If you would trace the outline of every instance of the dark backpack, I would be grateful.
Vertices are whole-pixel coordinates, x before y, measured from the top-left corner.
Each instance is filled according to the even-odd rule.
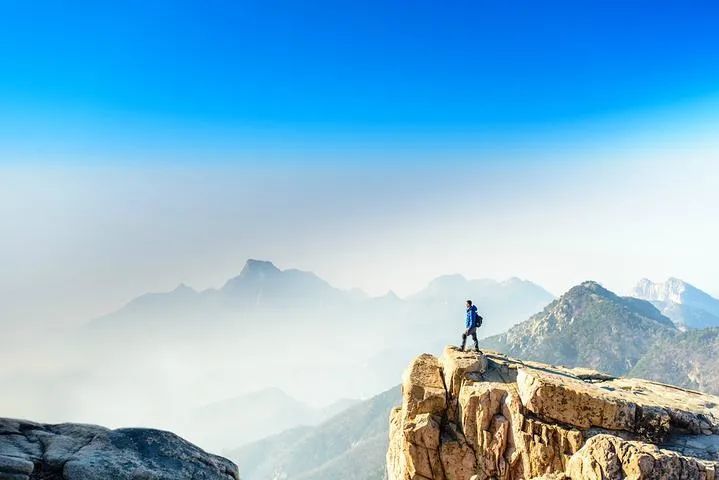
[[[483,317],[477,313],[475,313],[476,319],[476,327],[481,327],[482,325]]]

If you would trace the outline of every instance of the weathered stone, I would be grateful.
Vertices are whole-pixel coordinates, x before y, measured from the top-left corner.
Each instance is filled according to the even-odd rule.
[[[569,477],[568,477],[562,472],[558,473],[552,473],[541,475],[542,476],[533,477],[532,480],[568,480]]]
[[[517,377],[517,383],[522,402],[528,410],[541,417],[572,425],[581,429],[597,427],[609,430],[620,430],[637,434],[650,441],[660,442],[673,432],[686,431],[696,434],[719,425],[719,410],[707,401],[712,396],[642,380],[618,378],[599,383],[587,383],[569,374],[552,372],[529,368],[520,368]]]
[[[20,420],[0,419],[0,480],[36,479],[53,480],[127,480],[134,479],[171,480],[187,478],[202,480],[230,480],[239,478],[236,466],[224,458],[209,454],[169,432],[147,429],[125,429],[111,430],[98,426],[74,424],[44,425]]]
[[[465,379],[470,380],[479,380],[487,368],[487,358],[483,355],[469,351],[461,351],[457,347],[447,346],[440,360],[441,366],[443,372],[445,385],[448,390],[449,394],[452,398],[457,398],[461,387]]]
[[[536,370],[528,368],[522,368],[518,371],[517,384],[522,404],[533,413],[542,417],[585,429],[593,426],[616,430],[633,430],[635,418],[635,405],[617,401],[613,398],[608,398],[591,384],[565,376]]]
[[[28,475],[34,471],[34,463],[27,459],[10,456],[0,456],[0,476],[21,475],[30,476]]]
[[[636,441],[627,441],[611,435],[599,435],[589,439],[583,447],[569,460],[565,475],[574,480],[611,480],[634,479],[638,480],[649,479],[663,480],[682,479],[715,480],[715,467],[704,463],[696,459],[683,456],[671,451],[661,450],[654,445]]]
[[[465,437],[457,428],[455,424],[449,423],[444,426],[441,438],[439,449],[443,473],[447,480],[465,480],[471,477],[476,471],[476,459],[474,451],[467,442]]]
[[[403,398],[403,409],[410,419],[419,414],[444,412],[446,408],[446,393],[442,376],[441,366],[437,358],[428,354],[423,354],[416,358],[405,372],[403,378],[402,390]]]
[[[545,480],[586,479],[659,479],[716,480],[715,471],[719,456],[719,398],[647,381],[616,378],[584,369],[575,370],[532,362],[522,362],[492,353],[479,355],[446,348],[439,361],[425,354],[414,361],[405,375],[403,406],[392,413],[388,455],[389,480],[506,480],[540,478]],[[441,379],[445,397],[438,389]]]

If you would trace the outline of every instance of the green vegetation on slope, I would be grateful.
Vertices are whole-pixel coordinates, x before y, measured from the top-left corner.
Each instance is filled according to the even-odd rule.
[[[671,338],[677,334],[676,327],[649,302],[627,297],[620,297],[593,282],[585,282],[570,290],[528,320],[513,327],[507,333],[488,338],[482,342],[484,347],[497,350],[517,358],[540,361],[553,364],[588,367],[616,375],[624,374],[633,368],[644,354],[658,341]]]
[[[327,480],[341,478],[348,480],[381,480],[384,475],[384,457],[388,444],[388,420],[391,409],[402,401],[398,386],[350,408],[315,427],[299,427],[244,446],[225,454],[238,464],[243,480],[273,480],[277,479],[310,480]]]
[[[719,395],[719,339],[719,327],[686,331],[670,339],[666,339],[656,343],[629,373],[629,376],[638,377],[676,385]]]

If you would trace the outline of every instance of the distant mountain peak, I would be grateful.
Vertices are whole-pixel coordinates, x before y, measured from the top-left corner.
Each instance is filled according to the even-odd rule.
[[[592,280],[588,280],[581,283],[580,286],[591,290],[606,291],[607,291],[599,282]]]
[[[248,259],[240,273],[240,277],[268,276],[282,272],[271,261]]]
[[[563,309],[566,306],[596,301],[598,297],[611,302],[620,301],[618,296],[605,288],[596,281],[589,280],[576,285],[568,290],[557,299],[555,308]],[[549,307],[553,306],[550,303]]]
[[[458,288],[464,287],[468,282],[467,278],[460,274],[448,274],[437,277],[429,282],[428,287],[429,289]]]
[[[604,297],[610,298],[614,298],[617,296],[615,294],[604,287],[599,283],[595,281],[591,280],[587,280],[576,286],[572,288],[561,297],[572,296],[588,292]]]
[[[657,301],[666,301],[670,300],[678,303],[682,303],[682,293],[687,290],[696,288],[686,282],[675,277],[669,277],[665,282],[654,282],[647,278],[643,278],[636,284],[631,293],[632,295],[643,299]]]
[[[394,291],[390,289],[383,295],[377,298],[382,300],[395,302],[393,301],[401,301],[401,299]]]
[[[189,286],[184,283],[180,283],[172,292],[173,293],[197,293],[193,288]]]
[[[669,277],[665,282],[654,282],[645,278],[641,279],[631,291],[630,295],[651,302],[678,325],[685,327],[694,327],[719,326],[719,300],[685,281],[675,277]]]

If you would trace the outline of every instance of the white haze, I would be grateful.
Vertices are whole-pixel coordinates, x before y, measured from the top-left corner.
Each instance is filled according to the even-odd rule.
[[[681,277],[714,295],[718,294],[716,240],[719,236],[719,162],[713,132],[663,140],[660,128],[648,139],[623,138],[612,145],[536,152],[531,149],[497,155],[464,153],[441,167],[431,163],[413,164],[410,158],[383,167],[376,154],[369,166],[239,166],[226,163],[143,166],[140,162],[102,166],[89,164],[28,166],[0,165],[0,360],[1,414],[43,421],[84,421],[114,426],[145,425],[168,428],[202,441],[190,419],[194,408],[275,385],[307,403],[324,406],[342,397],[367,397],[399,381],[400,371],[410,355],[456,341],[465,291],[457,292],[448,308],[458,308],[457,319],[427,306],[424,319],[415,315],[418,304],[395,315],[392,308],[373,314],[364,307],[349,310],[363,317],[298,308],[285,315],[241,315],[232,323],[210,327],[218,318],[192,317],[189,330],[170,321],[155,329],[111,330],[102,335],[88,333],[88,322],[115,311],[142,293],[172,291],[181,281],[199,290],[218,288],[239,272],[247,258],[271,259],[282,268],[308,269],[341,289],[360,288],[376,296],[391,289],[408,298],[440,274],[460,273],[469,278],[528,278],[557,295],[583,280],[596,279],[615,291],[625,291],[639,278]],[[503,319],[502,328],[526,318]],[[153,323],[152,314],[137,323]],[[168,312],[181,317],[182,309]]]
[[[0,380],[11,394],[3,397],[0,404],[5,414],[52,422],[65,421],[96,422],[112,426],[143,425],[171,429],[211,449],[231,448],[282,427],[295,426],[282,418],[305,422],[320,421],[323,415],[269,393],[247,407],[247,399],[231,398],[270,387],[277,387],[315,406],[349,398],[365,398],[397,384],[402,368],[418,350],[436,351],[444,345],[457,340],[463,324],[463,302],[466,297],[475,297],[488,321],[482,333],[498,333],[543,307],[553,296],[536,285],[516,279],[501,283],[488,280],[470,281],[455,275],[434,280],[421,294],[403,301],[393,296],[374,298],[359,293],[335,289],[309,272],[281,271],[266,262],[249,261],[238,276],[220,290],[197,292],[183,286],[171,292],[142,296],[117,312],[84,325],[73,325],[20,335],[3,350],[6,361]],[[276,416],[271,426],[250,421],[260,415]],[[218,400],[231,400],[223,403],[227,408],[217,406]]]

